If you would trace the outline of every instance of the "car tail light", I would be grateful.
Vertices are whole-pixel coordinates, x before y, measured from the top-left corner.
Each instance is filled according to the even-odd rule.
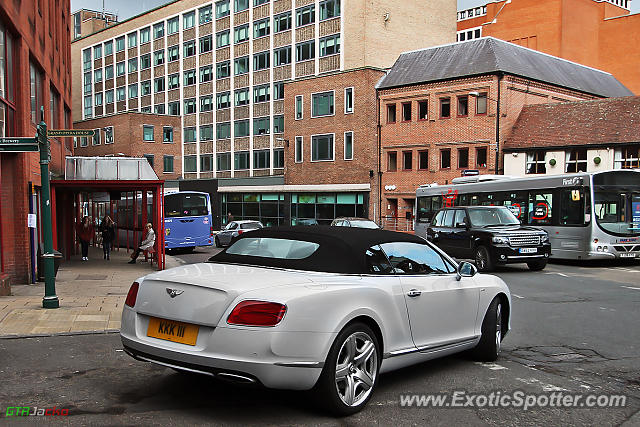
[[[139,283],[134,281],[129,290],[125,301],[125,305],[132,307],[134,307],[136,302],[139,287]]]
[[[251,300],[247,300],[239,303],[233,310],[227,319],[227,323],[235,325],[254,326],[276,326],[282,319],[286,312],[286,305],[278,303]]]
[[[241,229],[239,229],[238,231],[237,229],[238,235],[239,235],[243,233],[244,233],[245,230]]]

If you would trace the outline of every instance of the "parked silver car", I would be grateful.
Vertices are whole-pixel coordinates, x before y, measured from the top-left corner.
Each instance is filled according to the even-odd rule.
[[[379,229],[380,227],[373,221],[366,218],[350,217],[340,217],[332,220],[331,226],[355,227],[358,228]]]
[[[253,220],[241,220],[229,222],[225,228],[215,235],[215,243],[216,247],[228,246],[234,238],[243,233],[249,231],[262,228],[264,227],[261,222]]]

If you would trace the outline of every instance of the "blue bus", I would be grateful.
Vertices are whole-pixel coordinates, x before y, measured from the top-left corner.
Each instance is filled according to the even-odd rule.
[[[213,242],[213,228],[210,198],[208,193],[189,191],[183,191],[164,195],[164,204],[165,244],[166,250],[182,249],[190,252],[197,246],[211,246]]]

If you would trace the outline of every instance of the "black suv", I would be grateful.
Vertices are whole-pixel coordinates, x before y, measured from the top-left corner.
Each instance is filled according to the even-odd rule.
[[[471,207],[461,207],[443,208],[435,214],[426,234],[427,240],[431,241],[451,256],[458,258],[475,259],[478,270],[483,271],[491,271],[498,264],[526,262],[529,268],[535,271],[544,269],[551,252],[551,247],[548,235],[543,229],[521,225],[519,221],[507,207],[501,206],[473,206]]]

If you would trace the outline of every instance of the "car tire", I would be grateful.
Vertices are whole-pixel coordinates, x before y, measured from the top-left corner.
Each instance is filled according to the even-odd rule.
[[[184,253],[188,253],[186,254],[192,253],[195,249],[195,247],[185,247],[184,249]]]
[[[216,249],[217,248],[221,248],[222,247],[220,241],[218,237],[216,236],[214,240],[215,244]]]
[[[475,251],[475,255],[474,257],[476,266],[479,272],[487,272],[491,271],[495,268],[495,264],[488,249],[484,246],[478,246]]]
[[[337,336],[329,352],[320,377],[314,389],[317,399],[325,409],[335,416],[345,416],[353,414],[362,410],[371,397],[377,383],[381,361],[381,352],[380,345],[376,336],[370,327],[362,323],[353,323],[344,328]]]
[[[547,259],[543,259],[539,260],[531,261],[527,262],[527,265],[531,271],[540,271],[544,269],[546,267],[547,263]]]
[[[501,342],[503,338],[503,322],[504,304],[497,296],[491,303],[484,317],[481,330],[482,334],[479,342],[472,352],[473,358],[479,361],[490,362],[495,361],[498,357],[501,347]]]

